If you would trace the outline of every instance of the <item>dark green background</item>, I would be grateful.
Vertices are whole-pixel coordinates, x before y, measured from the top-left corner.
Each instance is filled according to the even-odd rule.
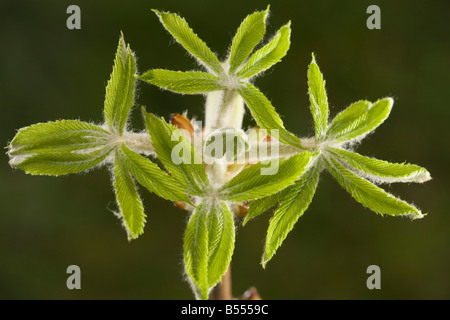
[[[434,179],[422,185],[410,184],[386,186],[388,190],[421,208],[428,216],[418,221],[378,216],[355,202],[327,173],[323,174],[313,203],[265,270],[259,265],[269,213],[237,229],[236,248],[233,259],[233,293],[238,296],[253,284],[265,299],[450,299],[450,247],[449,148],[450,54],[449,1],[406,1],[272,1],[268,30],[269,37],[288,20],[292,21],[292,47],[283,61],[255,82],[282,115],[287,128],[301,136],[313,135],[313,130],[307,94],[306,70],[313,51],[326,78],[332,116],[354,101],[392,96],[396,100],[390,118],[372,135],[365,139],[358,150],[364,154],[391,161],[416,163],[428,168]],[[119,221],[111,212],[115,207],[109,174],[105,168],[84,174],[61,177],[33,177],[11,169],[6,154],[0,157],[0,299],[191,299],[192,295],[182,273],[182,237],[187,217],[185,212],[142,190],[148,219],[145,235],[129,244]],[[60,119],[78,119],[101,123],[105,85],[111,71],[115,50],[121,29],[137,55],[140,72],[154,68],[189,70],[197,68],[195,62],[169,36],[150,9],[155,8],[180,13],[208,45],[224,59],[233,35],[245,15],[268,5],[265,1],[87,1],[2,1],[0,5],[0,142],[5,147],[19,128],[38,122]],[[137,102],[161,117],[188,109],[190,115],[203,116],[203,97],[175,95],[139,82]],[[81,266],[83,290],[71,291],[66,288],[66,267],[72,264]],[[82,30],[69,31],[66,27],[66,8],[70,3],[81,6]],[[382,14],[382,30],[368,30],[366,8],[371,4],[379,4]],[[373,263],[381,268],[381,290],[366,289],[366,268]],[[144,128],[140,112],[135,108],[132,119],[137,129]],[[246,125],[253,124],[247,116]]]

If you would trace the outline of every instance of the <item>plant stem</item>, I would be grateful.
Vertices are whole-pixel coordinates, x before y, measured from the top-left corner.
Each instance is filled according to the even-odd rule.
[[[122,138],[125,143],[126,143],[127,147],[136,152],[142,154],[146,155],[150,155],[154,153],[155,152],[151,142],[151,140],[147,132],[143,133],[125,132]]]
[[[237,129],[241,129],[244,112],[244,101],[235,90],[226,90],[221,92],[213,92],[208,95],[206,103],[205,118],[205,134],[208,135],[214,130],[227,126],[231,126]],[[222,278],[221,282],[216,285],[212,290],[208,299],[215,300],[229,300],[233,299],[231,287],[231,267],[228,265],[228,269]],[[208,175],[213,185],[221,185],[226,182],[226,171],[227,165],[216,163],[206,167]]]
[[[207,97],[205,115],[205,130],[206,136],[214,130],[227,126],[233,127],[236,129],[241,129],[244,112],[244,102],[242,98],[236,90],[225,90],[223,91],[217,91],[209,93]]]

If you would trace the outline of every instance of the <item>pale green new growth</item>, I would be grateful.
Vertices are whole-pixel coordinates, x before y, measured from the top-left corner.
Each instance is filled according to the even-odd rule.
[[[185,270],[192,283],[194,291],[199,299],[207,299],[209,290],[217,284],[227,269],[234,249],[235,233],[234,224],[232,214],[225,203],[213,201],[214,202],[203,202],[198,205],[191,216],[186,229],[183,243]]]
[[[274,206],[282,199],[282,195],[284,195],[286,189],[279,192],[264,198],[259,199],[252,201],[250,205],[246,216],[242,224],[244,226],[249,220],[254,218],[258,216]]]
[[[357,171],[359,175],[362,175],[375,182],[385,183],[396,182],[425,182],[431,178],[429,173],[426,169],[416,165],[404,163],[393,163],[363,156],[357,153],[346,150],[333,148],[329,148],[328,151],[338,157],[349,168],[353,171]]]
[[[195,94],[224,89],[223,85],[220,84],[220,79],[214,75],[203,72],[196,71],[194,72],[188,72],[174,71],[159,69],[153,69],[155,70],[150,70],[140,76],[140,79],[157,86],[177,93],[186,94]]]
[[[36,124],[20,129],[12,141],[9,147],[9,154],[14,156],[40,153],[65,151],[70,152],[78,150],[88,149],[104,145],[108,138],[108,132],[98,126],[88,123],[75,120],[62,120],[58,121]]]
[[[364,118],[363,116],[366,112],[372,105],[370,101],[360,100],[352,104],[338,114],[337,114],[328,127],[326,135],[327,140],[335,139],[340,137],[342,135],[346,134],[354,129]]]
[[[401,200],[396,198],[390,194],[347,169],[339,163],[337,159],[331,157],[330,159],[326,159],[326,164],[327,168],[333,176],[344,189],[352,195],[355,200],[376,213],[391,215],[409,215],[413,218],[422,218],[423,216],[421,212],[416,208]]]
[[[199,299],[207,299],[209,290],[208,285],[208,229],[207,218],[208,212],[212,211],[210,207],[200,203],[195,209],[187,225],[183,241],[183,247],[185,270],[190,279],[193,283],[194,291]]]
[[[8,153],[10,157],[10,165],[17,167],[32,175],[49,175],[56,176],[80,172],[91,168],[103,162],[112,148],[107,145],[108,139],[108,132],[98,126],[91,124],[75,120],[62,120],[53,122],[41,123],[36,124],[20,129],[8,147]]]
[[[366,135],[378,127],[389,116],[393,103],[393,98],[384,98],[368,106],[366,101],[363,101],[358,104],[359,112],[355,109],[352,108],[350,112],[345,115],[342,115],[342,124],[338,124],[333,121],[327,134],[327,140],[333,140],[337,142],[346,142],[357,139],[361,139]],[[368,107],[361,113],[363,106]]]
[[[328,111],[329,113],[328,101],[325,89],[325,82],[318,66],[313,55],[311,64],[309,65],[308,72],[308,85],[309,91],[310,107],[314,122],[315,125],[316,139],[318,141],[322,140],[326,130],[328,123]]]
[[[190,53],[201,62],[200,63],[206,67],[206,69],[211,70],[217,75],[218,75],[223,73],[223,69],[219,61],[216,56],[201,39],[197,36],[184,19],[175,14],[153,10],[157,15],[163,25],[167,30],[175,39],[179,43]]]
[[[270,42],[260,49],[254,53],[238,72],[236,75],[244,79],[249,78],[266,70],[275,64],[281,61],[281,60],[286,54],[290,46],[290,35],[291,33],[290,22],[279,29],[276,35]]]
[[[266,129],[271,135],[271,130],[275,129],[278,130],[279,140],[284,143],[292,145],[299,148],[302,148],[299,138],[286,130],[280,117],[271,103],[257,88],[247,82],[239,88],[239,92],[244,99],[251,112],[252,115],[262,129]]]
[[[159,168],[156,164],[136,153],[128,149],[124,143],[123,143],[120,150],[126,158],[124,160],[124,164],[126,167],[137,181],[148,190],[167,200],[185,202],[190,202],[187,192],[176,182],[174,178],[164,171]]]
[[[208,215],[207,228],[208,226],[208,287],[213,288],[221,279],[227,270],[231,260],[234,249],[235,237],[235,229],[233,215],[229,209],[225,202],[220,202],[213,205],[217,206],[211,210]]]
[[[107,85],[104,110],[106,123],[112,132],[117,132],[122,134],[128,118],[131,109],[134,103],[135,81],[136,65],[134,57],[129,46],[127,48],[123,35],[120,39],[114,63],[113,71]]]
[[[241,211],[249,203],[249,209],[242,225],[271,208],[276,208],[269,222],[262,260],[263,268],[270,261],[311,203],[317,188],[321,171],[326,169],[353,198],[365,207],[381,215],[408,216],[414,219],[425,216],[415,206],[397,198],[375,185],[396,182],[424,182],[431,179],[430,173],[422,167],[406,163],[393,163],[360,155],[353,150],[356,144],[386,120],[393,106],[393,98],[378,99],[375,103],[363,100],[353,103],[329,122],[329,107],[324,78],[313,55],[307,74],[310,107],[315,129],[315,138],[299,138],[285,128],[282,119],[269,99],[251,83],[252,79],[277,63],[285,56],[290,46],[291,22],[281,27],[271,40],[254,52],[266,32],[266,22],[270,7],[246,16],[233,38],[227,59],[221,63],[213,52],[194,32],[183,18],[176,14],[154,10],[166,30],[208,71],[173,71],[161,69],[153,69],[137,76],[134,54],[121,35],[115,56],[113,70],[107,85],[104,106],[104,124],[97,125],[75,120],[63,120],[36,124],[20,129],[8,146],[9,164],[33,175],[61,175],[82,172],[101,165],[109,166],[117,203],[129,239],[135,239],[144,232],[146,217],[137,184],[189,211],[190,215],[183,240],[184,269],[197,299],[208,299],[211,291],[221,280],[230,264],[235,244],[234,214],[243,215]],[[202,129],[183,116],[176,113],[169,123],[143,109],[146,132],[130,132],[126,125],[134,103],[136,78],[164,89],[183,94],[206,94],[206,123]],[[245,104],[259,127],[245,132],[242,128]],[[203,150],[214,150],[218,141],[224,152],[203,157]],[[155,156],[160,161],[158,165],[145,156]],[[210,158],[222,160],[209,164]]]
[[[311,167],[292,187],[288,188],[280,202],[278,207],[270,220],[267,235],[264,253],[262,260],[263,267],[265,267],[266,263],[272,258],[278,248],[285,239],[288,233],[293,229],[294,225],[310,204],[313,198],[318,183],[321,167],[320,163]]]
[[[188,25],[185,20],[175,14],[164,12],[164,13],[154,10],[160,18],[164,26],[172,35],[190,53],[202,61],[213,76],[217,76],[220,80],[216,82],[217,77],[211,77],[207,79],[202,75],[198,84],[191,83],[185,84],[185,80],[190,77],[191,72],[185,74],[172,71],[150,70],[143,74],[139,79],[168,90],[180,93],[203,93],[213,90],[224,90],[230,92],[238,92],[244,99],[258,125],[263,129],[279,129],[279,141],[301,148],[300,140],[294,135],[285,130],[281,119],[268,99],[255,87],[248,82],[250,77],[262,72],[281,60],[285,55],[290,45],[290,23],[282,27],[272,41],[252,55],[246,63],[245,61],[262,38],[265,33],[265,22],[269,8],[264,11],[260,11],[250,15],[242,22],[233,40],[228,60],[229,70],[224,70],[216,57],[203,41],[199,39]],[[183,79],[182,84],[178,83]]]
[[[144,226],[146,221],[142,202],[137,191],[131,175],[129,171],[126,167],[126,159],[119,148],[116,152],[116,156],[114,170],[114,187],[119,207],[127,230],[129,234],[129,239],[135,239],[143,233]]]
[[[46,153],[37,154],[33,156],[29,157],[17,164],[12,164],[15,166],[32,175],[46,175],[57,176],[80,172],[91,168],[101,163],[106,158],[107,154],[102,151],[93,151],[85,154],[81,153],[64,152]]]
[[[362,177],[366,177],[376,183],[391,182],[423,182],[431,179],[430,175],[425,169],[415,165],[392,163],[366,157],[344,149],[346,143],[362,139],[380,125],[388,117],[394,101],[390,98],[381,99],[373,104],[367,101],[358,101],[340,113],[328,125],[328,102],[325,90],[325,82],[313,55],[312,61],[308,70],[308,83],[311,106],[310,106],[314,121],[316,134],[315,143],[310,142],[312,150],[318,150],[318,156],[307,172],[294,185],[276,194],[252,202],[244,224],[272,207],[279,201],[278,207],[270,220],[262,262],[263,268],[273,256],[295,224],[299,217],[305,212],[312,200],[323,164],[343,188],[359,203],[377,213],[395,216],[400,215],[405,215],[414,219],[424,217],[419,209],[395,197]]]
[[[264,165],[260,162],[242,171],[235,177],[221,187],[219,195],[221,199],[238,202],[259,199],[277,192],[289,186],[301,176],[309,163],[311,156],[309,151],[294,155],[288,159],[283,159],[279,160],[278,166],[273,166],[274,169],[270,173],[270,168],[264,168],[268,171],[266,175],[262,175],[261,172]]]
[[[231,48],[229,59],[229,72],[234,74],[251,53],[255,47],[262,39],[266,31],[265,21],[269,11],[269,7],[264,11],[256,12],[247,16],[241,24],[234,37]]]
[[[152,139],[152,142],[158,157],[167,169],[174,177],[190,194],[202,196],[209,190],[209,184],[201,158],[194,147],[180,131],[174,126],[169,124],[152,114],[148,113],[143,109],[146,126]],[[178,160],[174,163],[174,159]]]
[[[191,202],[188,194],[173,177],[159,168],[156,164],[129,149],[127,143],[134,148],[141,146],[142,139],[134,140],[134,134],[126,131],[126,123],[131,109],[134,103],[135,79],[136,66],[133,54],[121,35],[115,58],[113,70],[106,89],[104,112],[105,118],[105,124],[101,126],[75,120],[64,120],[37,124],[21,129],[10,144],[8,153],[11,157],[10,164],[34,175],[62,175],[81,172],[101,164],[105,164],[113,167],[112,172],[115,192],[118,206],[130,239],[134,239],[144,232],[145,216],[142,203],[136,189],[134,179],[149,190],[166,199],[174,201]],[[143,153],[148,153],[149,145],[142,145]]]

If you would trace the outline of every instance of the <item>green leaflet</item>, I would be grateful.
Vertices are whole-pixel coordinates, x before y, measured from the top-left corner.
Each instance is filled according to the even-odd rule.
[[[185,202],[190,203],[190,200],[187,194],[174,178],[161,169],[156,164],[136,153],[128,149],[123,142],[120,149],[121,153],[121,159],[124,165],[138,182],[148,190],[167,200]]]
[[[128,118],[131,109],[134,103],[135,80],[136,66],[134,57],[129,46],[127,47],[122,34],[119,43],[115,58],[113,70],[107,85],[104,107],[104,111],[106,123],[112,131],[122,134]]]
[[[302,175],[309,163],[311,158],[311,153],[306,151],[299,154],[294,155],[288,159],[280,159],[277,167],[272,163],[273,170],[269,172],[263,173],[264,167],[260,162],[245,169],[219,189],[221,199],[235,201],[235,202],[246,201],[262,198],[275,193],[287,187],[293,183]]]
[[[69,152],[86,149],[94,148],[105,144],[108,140],[109,133],[100,127],[92,124],[75,120],[63,120],[51,122],[34,124],[30,126],[20,129],[8,147],[10,156],[27,156],[33,154],[61,152]]]
[[[324,137],[327,128],[328,120],[328,111],[329,113],[328,101],[325,89],[325,82],[318,66],[315,60],[314,53],[312,56],[312,61],[309,66],[307,75],[308,79],[308,87],[310,102],[310,107],[312,115],[314,120],[316,136],[316,140],[319,141]]]
[[[346,163],[355,170],[360,170],[359,175],[363,175],[375,182],[387,183],[394,182],[419,182],[419,183],[427,181],[431,179],[429,172],[426,169],[416,165],[404,163],[393,163],[363,156],[359,154],[345,150],[334,148],[329,148],[328,151]]]
[[[213,288],[221,279],[228,269],[234,249],[235,237],[235,230],[233,217],[232,213],[224,202],[219,202],[214,204],[214,206],[208,214],[207,224],[208,226],[208,287]]]
[[[186,272],[193,284],[194,290],[197,298],[205,300],[207,299],[209,290],[208,285],[208,235],[207,218],[208,210],[202,202],[195,209],[187,225],[183,241],[184,265]]]
[[[175,39],[179,43],[190,53],[202,63],[207,69],[211,69],[216,75],[223,74],[223,69],[217,57],[199,37],[194,32],[189,26],[185,19],[178,16],[178,15],[166,12],[161,12],[156,10],[152,10],[159,18],[162,24]]]
[[[423,214],[415,207],[397,198],[347,169],[333,156],[326,160],[325,164],[332,175],[345,190],[350,193],[355,200],[376,213],[385,214],[393,216],[398,215],[407,215],[413,218],[422,218]]]
[[[358,138],[360,139],[378,127],[389,116],[393,103],[392,97],[379,100],[368,107],[362,114],[358,116],[361,112],[363,108],[367,105],[367,101],[361,101],[350,106],[351,110],[340,117],[342,121],[333,121],[328,132],[327,137],[328,140],[334,140],[337,142],[347,142]],[[344,122],[341,124],[338,122]]]
[[[108,138],[108,133],[100,127],[95,125],[75,120],[64,120],[37,124],[20,129],[8,147],[8,153],[10,157],[10,165],[19,168],[32,175],[50,175],[55,176],[81,172],[97,165],[103,161],[111,150],[106,145]]]
[[[322,165],[320,160],[319,162],[311,166],[297,182],[284,193],[278,206],[269,222],[264,253],[262,259],[262,264],[265,268],[266,263],[271,259],[283,242],[298,220],[303,214],[309,206],[312,200],[316,190]]]
[[[183,243],[185,270],[193,285],[197,298],[206,300],[210,289],[216,285],[228,268],[234,248],[235,234],[233,218],[231,213],[224,202],[203,202],[198,205],[191,216],[185,232]]]
[[[262,39],[266,31],[265,28],[265,21],[268,15],[269,7],[264,11],[256,12],[247,16],[241,24],[236,33],[233,40],[230,53],[229,62],[230,67],[229,72],[233,74],[251,53],[255,47]]]
[[[248,211],[242,224],[244,226],[249,220],[254,218],[258,216],[264,212],[268,210],[277,204],[285,193],[293,187],[291,186],[286,188],[279,192],[263,198],[255,200],[250,203]]]
[[[129,171],[126,166],[124,156],[118,151],[116,154],[114,170],[114,186],[116,197],[125,226],[127,230],[129,239],[135,239],[144,232],[144,226],[146,222],[146,216],[144,213],[143,205],[139,195],[137,192],[135,184]]]
[[[192,71],[190,72],[174,71],[158,69],[148,71],[139,77],[139,79],[164,89],[183,94],[190,94],[207,93],[205,92],[220,90],[224,88],[220,83],[220,79],[213,75],[204,72]]]
[[[277,138],[282,142],[302,149],[300,139],[286,130],[280,117],[271,103],[256,87],[248,83],[243,83],[239,88],[239,92],[245,101],[257,123],[262,129],[267,129],[269,134],[271,134],[272,128],[278,130],[279,137]]]
[[[368,110],[372,105],[370,101],[360,100],[352,104],[341,112],[337,114],[329,126],[327,130],[327,140],[335,139],[350,132],[356,128],[364,120],[364,116]]]
[[[150,134],[155,151],[159,159],[173,176],[177,182],[181,184],[183,188],[193,195],[203,195],[209,188],[209,182],[205,172],[201,157],[197,152],[195,148],[177,128],[152,114],[147,112],[143,109],[144,116],[147,129]]]
[[[10,162],[11,165],[19,168],[29,174],[34,175],[45,175],[56,176],[82,172],[101,163],[106,157],[110,150],[102,149],[104,150],[94,151],[87,153],[60,152],[50,153],[40,153],[27,157],[22,161],[18,163],[14,163]]]
[[[281,61],[281,60],[286,54],[290,46],[290,35],[291,33],[290,22],[279,29],[275,37],[268,43],[262,48],[255,52],[249,59],[242,68],[237,74],[240,78],[245,79],[249,78],[261,72],[266,70],[275,64]]]

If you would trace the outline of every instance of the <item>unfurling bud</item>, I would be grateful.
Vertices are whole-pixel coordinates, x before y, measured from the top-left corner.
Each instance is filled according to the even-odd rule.
[[[194,133],[194,129],[191,123],[188,118],[180,114],[176,113],[175,114],[171,114],[170,121],[170,123],[178,128],[178,129],[186,131],[190,135],[191,139]]]
[[[208,157],[223,160],[227,162],[232,162],[241,156],[244,152],[248,151],[249,147],[248,138],[244,131],[240,129],[235,129],[231,127],[224,127],[214,131],[206,138],[204,154]]]

